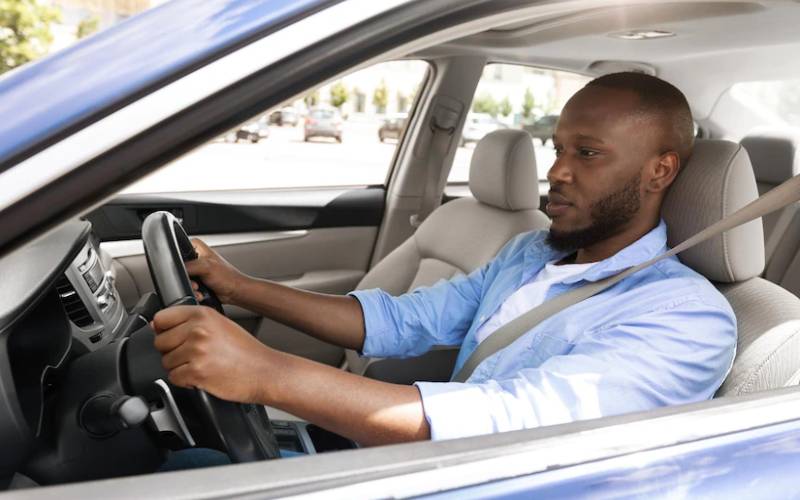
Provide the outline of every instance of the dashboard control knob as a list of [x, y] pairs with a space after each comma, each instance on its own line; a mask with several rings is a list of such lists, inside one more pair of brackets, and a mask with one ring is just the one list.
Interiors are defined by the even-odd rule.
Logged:
[[93, 396], [85, 402], [79, 413], [79, 420], [81, 427], [94, 437], [101, 438], [109, 437], [123, 430], [138, 426], [150, 415], [150, 410], [146, 402], [140, 397], [122, 396], [109, 393], [101, 393]]

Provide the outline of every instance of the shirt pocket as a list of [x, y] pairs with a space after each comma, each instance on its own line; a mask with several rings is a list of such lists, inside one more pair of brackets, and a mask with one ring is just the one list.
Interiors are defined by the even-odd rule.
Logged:
[[562, 338], [545, 333], [536, 336], [528, 346], [529, 362], [528, 366], [533, 367], [538, 367], [550, 358], [556, 356], [568, 354], [573, 348], [575, 344], [567, 341]]

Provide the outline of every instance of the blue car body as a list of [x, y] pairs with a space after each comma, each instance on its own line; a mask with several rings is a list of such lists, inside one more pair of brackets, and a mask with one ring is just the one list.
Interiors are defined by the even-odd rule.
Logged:
[[322, 0], [174, 0], [136, 16], [43, 60], [25, 66], [0, 79], [0, 107], [4, 118], [0, 123], [0, 167], [21, 153], [38, 144], [43, 144], [87, 120], [101, 116], [124, 104], [149, 89], [163, 85], [256, 37], [260, 37], [331, 2]]

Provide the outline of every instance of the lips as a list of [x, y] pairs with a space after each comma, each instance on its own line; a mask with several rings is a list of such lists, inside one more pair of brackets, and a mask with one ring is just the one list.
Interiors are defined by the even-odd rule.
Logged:
[[556, 217], [561, 215], [567, 211], [572, 205], [564, 196], [551, 190], [548, 195], [548, 202], [545, 208], [548, 214], [552, 217]]

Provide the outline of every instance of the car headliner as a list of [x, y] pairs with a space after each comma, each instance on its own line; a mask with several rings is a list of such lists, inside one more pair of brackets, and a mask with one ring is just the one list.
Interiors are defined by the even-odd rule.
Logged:
[[[587, 74], [608, 72], [592, 65], [602, 61], [625, 62], [641, 63], [655, 70], [656, 74], [681, 88], [691, 103], [695, 119], [707, 119], [721, 94], [735, 82], [800, 77], [800, 65], [796, 62], [800, 47], [800, 4], [789, 0], [766, 0], [757, 2], [724, 2], [712, 1], [690, 2], [613, 2], [564, 2], [571, 10], [544, 14], [463, 38], [418, 52], [418, 56], [481, 55], [492, 61], [527, 64]], [[642, 29], [671, 31], [677, 36], [650, 40], [623, 40], [609, 35]]]

